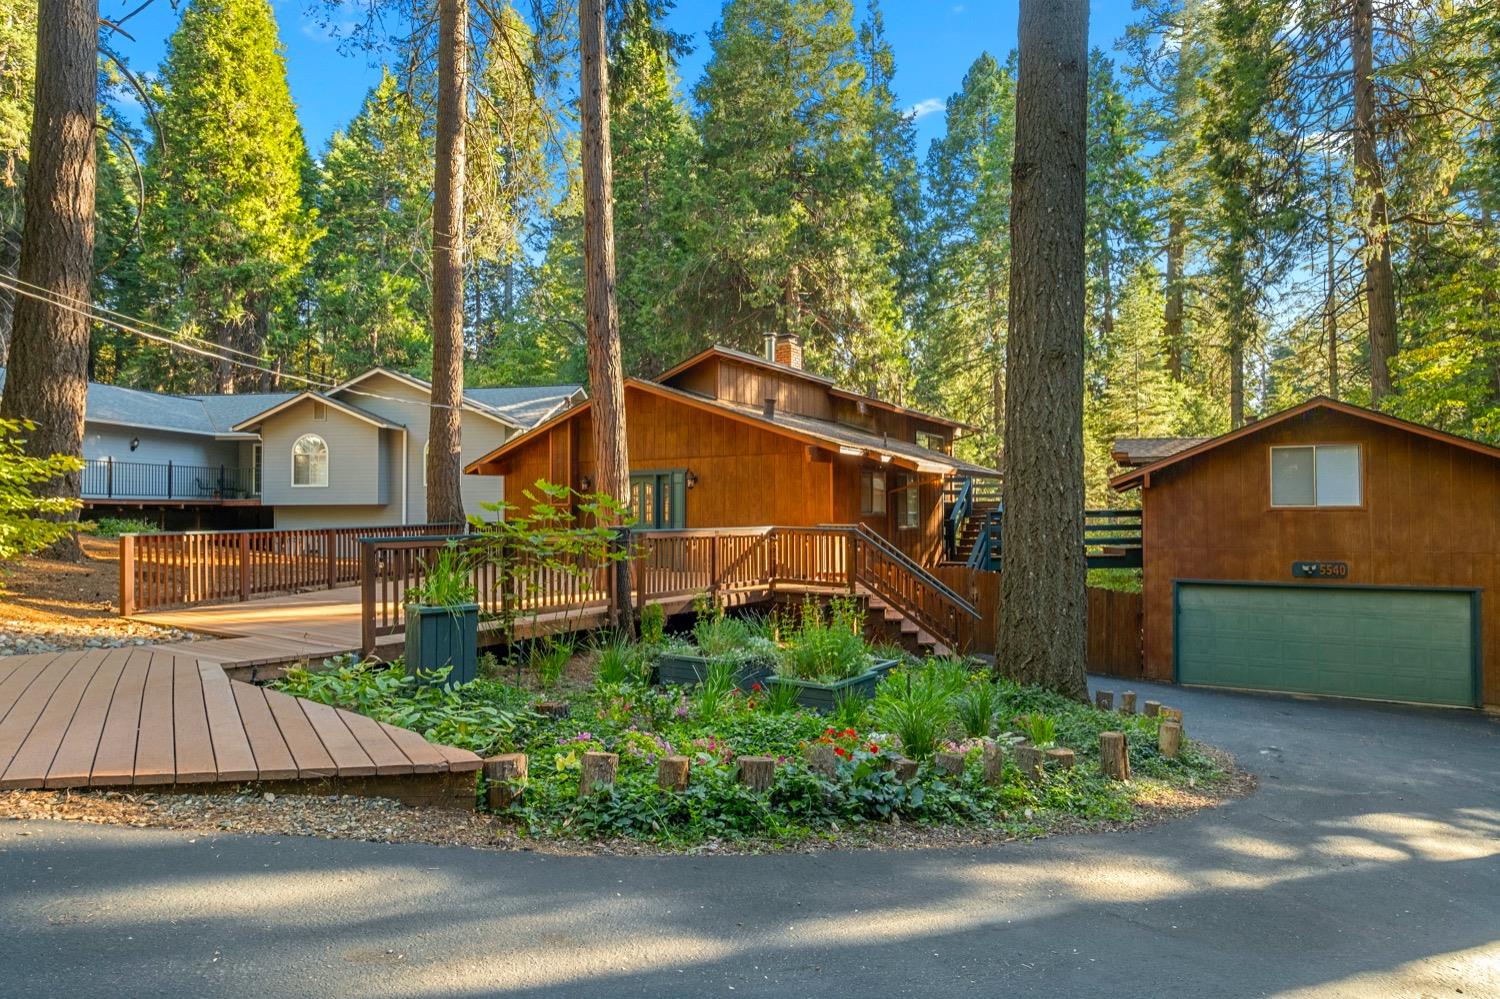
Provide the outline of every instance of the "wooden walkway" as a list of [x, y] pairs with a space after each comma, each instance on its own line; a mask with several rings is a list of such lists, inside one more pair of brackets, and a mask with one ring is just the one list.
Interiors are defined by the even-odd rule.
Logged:
[[229, 679], [218, 665], [159, 649], [136, 647], [0, 658], [0, 789], [188, 785], [258, 782], [282, 787], [317, 780], [337, 791], [391, 796], [414, 802], [472, 807], [475, 776], [483, 761], [468, 751], [428, 743], [419, 735], [354, 713]]
[[[238, 677], [255, 679], [279, 674], [278, 667], [305, 659], [311, 662], [360, 651], [360, 591], [356, 586], [296, 594], [138, 614], [132, 620], [214, 636], [218, 638], [159, 645], [158, 649], [218, 664]], [[392, 635], [385, 644], [395, 647], [403, 643], [404, 635]]]

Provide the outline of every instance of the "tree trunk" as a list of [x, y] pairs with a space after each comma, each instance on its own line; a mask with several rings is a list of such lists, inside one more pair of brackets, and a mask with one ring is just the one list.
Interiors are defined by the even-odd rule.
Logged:
[[[96, 174], [94, 129], [97, 109], [98, 0], [53, 0], [38, 20], [34, 111], [30, 135], [30, 160], [24, 199], [25, 214], [18, 269], [19, 280], [71, 303], [91, 303]], [[59, 453], [82, 456], [90, 329], [86, 316], [27, 295], [18, 295], [14, 306], [13, 327], [5, 391], [0, 400], [0, 418], [33, 420], [37, 426], [26, 433], [25, 453], [36, 457]], [[81, 473], [73, 472], [38, 486], [39, 495], [78, 498], [81, 490]], [[79, 559], [83, 556], [75, 536], [52, 546], [52, 556]]]
[[460, 426], [464, 357], [464, 271], [466, 153], [465, 144], [466, 95], [468, 70], [468, 0], [439, 0], [438, 97], [433, 223], [432, 336], [433, 363], [426, 470], [427, 518], [430, 523], [462, 523], [465, 519], [461, 490], [462, 475]]
[[992, 274], [987, 283], [986, 297], [989, 304], [991, 385], [991, 399], [996, 439], [996, 447], [993, 468], [1004, 474], [1005, 376], [1004, 361], [1005, 341], [998, 303], [999, 299], [998, 281]]
[[1085, 303], [1085, 157], [1088, 6], [1086, 0], [1021, 0], [1015, 154], [1012, 176], [1010, 322], [1007, 347], [1005, 560], [997, 635], [996, 671], [1082, 700], [1087, 694], [1084, 669], [1086, 643], [1083, 526], [1084, 491], [1082, 437]]
[[[1244, 350], [1245, 338], [1238, 328], [1232, 326], [1230, 333], [1230, 343], [1228, 353], [1230, 384], [1230, 419], [1231, 429], [1236, 429], [1244, 425], [1245, 419], [1245, 393]], [[1231, 317], [1231, 323], [1238, 323], [1238, 317]]]
[[[605, 50], [604, 0], [581, 0], [579, 7], [581, 38], [581, 78], [580, 97], [584, 207], [585, 314], [596, 481], [596, 489], [623, 505], [628, 502], [630, 472], [616, 286], [607, 64]], [[613, 625], [627, 630], [632, 623], [628, 563], [617, 562]]]
[[1180, 382], [1183, 378], [1183, 346], [1184, 322], [1183, 268], [1185, 249], [1185, 220], [1180, 209], [1174, 207], [1170, 212], [1166, 250], [1165, 302], [1163, 335], [1168, 372], [1173, 381]]
[[1326, 235], [1326, 278], [1324, 312], [1324, 320], [1327, 354], [1329, 396], [1335, 400], [1339, 398], [1339, 377], [1336, 263], [1336, 249], [1334, 223], [1334, 176], [1330, 168], [1329, 174]]
[[[7, 228], [0, 232], [0, 278], [12, 280], [18, 276], [19, 254], [21, 232]], [[14, 309], [16, 296], [7, 283], [0, 284], [0, 367], [6, 364], [13, 325]]]
[[1389, 366], [1397, 351], [1395, 290], [1385, 194], [1377, 147], [1375, 93], [1373, 70], [1373, 0], [1354, 0], [1352, 23], [1352, 49], [1354, 100], [1353, 154], [1356, 185], [1368, 203], [1368, 218], [1364, 247], [1365, 285], [1372, 401], [1377, 403], [1393, 391]]

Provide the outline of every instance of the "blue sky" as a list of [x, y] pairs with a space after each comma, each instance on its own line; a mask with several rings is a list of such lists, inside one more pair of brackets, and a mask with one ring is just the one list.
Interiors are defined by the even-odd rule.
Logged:
[[[1019, 0], [969, 0], [960, 3], [931, 0], [884, 0], [887, 29], [897, 60], [896, 86], [901, 103], [918, 114], [919, 150], [924, 153], [929, 142], [942, 132], [943, 101], [959, 87], [966, 68], [986, 49], [1001, 59], [1015, 46]], [[289, 82], [309, 144], [315, 154], [322, 150], [329, 135], [352, 119], [378, 73], [363, 55], [341, 55], [335, 42], [308, 13], [309, 0], [272, 0], [286, 53]], [[157, 0], [125, 26], [135, 40], [116, 38], [113, 43], [137, 72], [155, 72], [186, 0]], [[719, 18], [720, 0], [679, 0], [671, 27], [694, 37], [695, 51], [685, 58], [680, 69], [686, 88], [697, 80], [708, 57], [707, 32]], [[1090, 42], [1111, 52], [1132, 16], [1129, 0], [1108, 0], [1091, 4]], [[101, 16], [115, 18], [138, 6], [141, 0], [101, 0]]]

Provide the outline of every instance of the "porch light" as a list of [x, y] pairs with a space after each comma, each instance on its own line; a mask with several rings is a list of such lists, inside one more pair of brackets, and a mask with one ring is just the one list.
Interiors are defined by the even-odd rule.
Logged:
[[137, 450], [140, 444], [140, 438], [137, 435], [130, 440], [129, 449], [133, 452]]
[[698, 482], [698, 476], [691, 470], [687, 470], [685, 477], [686, 488], [691, 489], [695, 487]]
[[864, 452], [862, 448], [845, 445], [839, 445], [839, 454], [847, 456], [863, 456]]
[[591, 492], [593, 484], [591, 478], [586, 475], [580, 478], [580, 492], [585, 493]]

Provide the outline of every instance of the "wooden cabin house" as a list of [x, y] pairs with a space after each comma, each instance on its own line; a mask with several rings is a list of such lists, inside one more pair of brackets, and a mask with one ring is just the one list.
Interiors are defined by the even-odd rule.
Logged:
[[1143, 525], [1144, 675], [1183, 683], [1463, 706], [1500, 705], [1500, 449], [1349, 404], [1316, 398], [1285, 411], [1212, 439], [1121, 441], [1115, 457], [1132, 467], [1111, 481], [1116, 490], [1140, 492]]
[[[861, 525], [886, 539], [917, 563], [930, 566], [943, 559], [945, 519], [957, 490], [970, 479], [998, 480], [998, 472], [954, 457], [953, 444], [966, 425], [851, 391], [803, 369], [800, 344], [793, 336], [769, 337], [766, 357], [715, 346], [691, 357], [652, 380], [626, 379], [625, 396], [632, 487], [631, 506], [638, 529], [653, 530], [840, 524]], [[590, 402], [560, 412], [465, 466], [470, 475], [504, 475], [506, 502], [524, 506], [523, 492], [539, 479], [566, 485], [584, 494], [594, 489]]]

